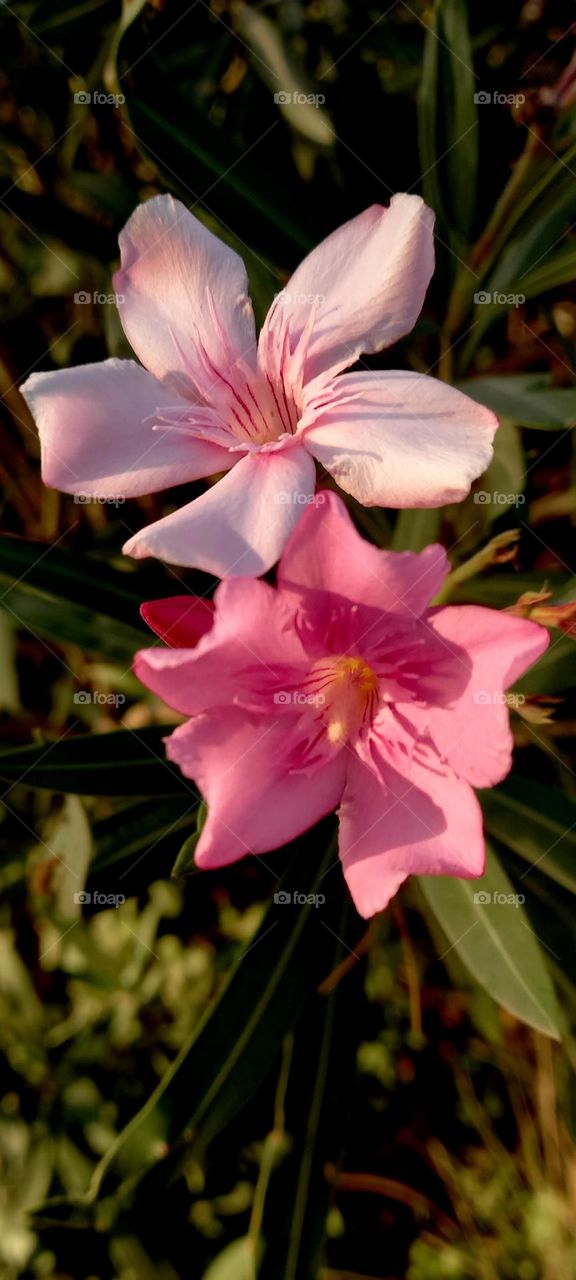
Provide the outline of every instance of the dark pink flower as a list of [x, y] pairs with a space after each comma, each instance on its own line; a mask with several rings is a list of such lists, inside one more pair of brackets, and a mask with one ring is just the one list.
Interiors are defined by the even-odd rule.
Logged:
[[198, 617], [205, 621], [202, 603], [189, 596], [145, 606], [159, 635], [191, 648], [152, 648], [138, 653], [134, 667], [142, 682], [188, 719], [167, 739], [167, 755], [198, 785], [208, 804], [208, 816], [195, 853], [199, 867], [222, 867], [249, 853], [262, 854], [293, 839], [335, 808], [340, 808], [340, 853], [347, 881], [358, 910], [366, 917], [383, 908], [409, 873], [480, 876], [485, 862], [481, 812], [472, 787], [497, 784], [510, 770], [512, 746], [506, 690], [548, 646], [548, 632], [532, 622], [479, 606], [429, 607], [449, 568], [445, 551], [436, 544], [419, 553], [381, 551], [361, 539], [338, 496], [325, 494], [323, 502], [308, 509], [287, 544], [279, 565], [277, 588], [248, 577], [219, 584], [212, 625], [198, 638]]

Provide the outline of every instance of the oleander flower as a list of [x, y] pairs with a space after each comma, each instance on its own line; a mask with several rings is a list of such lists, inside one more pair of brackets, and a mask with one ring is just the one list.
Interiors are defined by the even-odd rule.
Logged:
[[135, 210], [120, 236], [121, 265], [114, 281], [123, 329], [140, 363], [115, 359], [62, 371], [34, 373], [21, 388], [39, 427], [44, 483], [65, 492], [100, 497], [135, 497], [215, 474], [228, 473], [195, 500], [130, 537], [123, 550], [137, 558], [153, 555], [175, 564], [198, 567], [222, 577], [260, 575], [274, 564], [316, 489], [316, 461], [359, 503], [395, 507], [433, 507], [462, 499], [490, 461], [497, 420], [491, 412], [437, 379], [413, 372], [343, 372], [364, 353], [377, 353], [410, 331], [418, 317], [433, 269], [433, 215], [418, 196], [394, 195], [388, 208], [373, 206], [334, 232], [305, 259], [270, 309], [257, 342], [243, 261], [171, 196], [156, 196]]
[[198, 786], [208, 804], [208, 816], [195, 853], [200, 868], [221, 867], [250, 853], [263, 854], [293, 839], [334, 809], [339, 808], [339, 848], [345, 876], [358, 910], [367, 917], [384, 907], [409, 873], [477, 877], [484, 871], [484, 847], [481, 811], [472, 787], [489, 787], [504, 778], [511, 766], [512, 739], [506, 690], [546, 649], [549, 634], [536, 623], [480, 606], [429, 607], [449, 568], [444, 548], [432, 545], [421, 553], [380, 551], [360, 538], [340, 498], [325, 493], [308, 509], [289, 539], [278, 566], [277, 587], [246, 577], [220, 583], [212, 605], [190, 596], [143, 605], [145, 619], [172, 648], [151, 648], [136, 655], [135, 670], [142, 682], [187, 719], [167, 740], [167, 754]]

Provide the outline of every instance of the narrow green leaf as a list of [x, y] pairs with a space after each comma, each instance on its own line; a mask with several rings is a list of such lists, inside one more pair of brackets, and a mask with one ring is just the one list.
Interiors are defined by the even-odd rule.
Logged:
[[539, 783], [512, 775], [497, 788], [482, 792], [480, 796], [488, 831], [529, 864], [530, 868], [537, 867], [539, 872], [576, 894], [576, 804], [573, 799]]
[[540, 429], [563, 430], [576, 424], [576, 388], [555, 388], [551, 386], [551, 379], [546, 375], [538, 374], [516, 374], [470, 379], [458, 384], [459, 388], [473, 399], [491, 409], [501, 417], [524, 427], [535, 427]]
[[[284, 1037], [293, 1026], [303, 1004], [334, 965], [334, 935], [338, 933], [343, 891], [342, 878], [324, 875], [334, 864], [335, 849], [332, 843], [319, 858], [313, 831], [301, 843], [277, 889], [257, 935], [239, 958], [219, 996], [165, 1074], [153, 1094], [120, 1135], [97, 1168], [90, 1198], [97, 1196], [103, 1179], [116, 1164], [122, 1149], [159, 1106], [166, 1112], [167, 1142], [175, 1145], [186, 1129], [188, 1151], [192, 1135], [202, 1149], [223, 1130], [266, 1077], [278, 1055]], [[168, 1156], [148, 1172], [141, 1194], [153, 1196], [157, 1178], [163, 1181], [180, 1160], [180, 1146], [174, 1146]], [[295, 892], [303, 895], [305, 902], [293, 901]]]
[[561, 1038], [562, 1020], [542, 948], [513, 886], [496, 855], [488, 847], [486, 873], [482, 879], [466, 880], [455, 877], [418, 877], [427, 902], [450, 942], [476, 981], [507, 1010], [532, 1027], [556, 1039]]
[[473, 68], [473, 61], [468, 29], [467, 6], [463, 0], [438, 0], [431, 17], [425, 41], [422, 76], [419, 97], [419, 135], [424, 197], [437, 213], [442, 235], [462, 245], [470, 241], [476, 209], [478, 150], [477, 108], [474, 97], [478, 84]]
[[141, 579], [128, 568], [125, 573], [111, 568], [101, 561], [40, 543], [0, 534], [0, 605], [3, 598], [9, 607], [13, 583], [23, 587], [24, 583], [56, 599], [83, 605], [104, 617], [121, 621], [138, 628], [140, 624], [139, 607], [141, 600]]
[[185, 874], [195, 869], [194, 858], [196, 847], [208, 815], [207, 805], [201, 801], [196, 812], [196, 829], [186, 839], [180, 849], [172, 870], [172, 876], [177, 877]]
[[136, 732], [125, 730], [105, 734], [75, 736], [71, 733], [54, 742], [19, 749], [0, 755], [0, 778], [11, 784], [82, 795], [107, 795], [162, 796], [187, 793], [196, 800], [196, 791], [165, 758], [164, 737], [174, 729], [170, 726], [152, 726]]

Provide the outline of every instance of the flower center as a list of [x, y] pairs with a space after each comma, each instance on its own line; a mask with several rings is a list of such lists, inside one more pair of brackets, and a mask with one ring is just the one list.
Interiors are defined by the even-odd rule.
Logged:
[[313, 696], [325, 725], [328, 741], [335, 745], [342, 745], [357, 733], [365, 723], [371, 719], [377, 703], [378, 693], [378, 679], [371, 667], [361, 658], [343, 656], [335, 658], [322, 659], [315, 664], [306, 685], [308, 692]]

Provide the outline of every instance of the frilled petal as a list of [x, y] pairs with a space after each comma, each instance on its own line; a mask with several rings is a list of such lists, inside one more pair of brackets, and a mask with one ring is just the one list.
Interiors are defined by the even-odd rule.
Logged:
[[285, 449], [248, 455], [222, 480], [193, 502], [139, 532], [125, 544], [124, 551], [138, 558], [153, 555], [171, 563], [199, 568], [218, 576], [255, 576], [265, 573], [278, 559], [288, 536], [312, 499], [315, 485], [315, 470], [312, 458], [301, 446], [295, 445]]
[[173, 648], [194, 648], [200, 638], [210, 630], [214, 621], [214, 604], [212, 600], [190, 594], [184, 596], [177, 596], [146, 602], [141, 605], [140, 612], [147, 625], [168, 645]]
[[345, 877], [357, 909], [366, 918], [385, 908], [407, 875], [454, 875], [470, 879], [483, 874], [485, 854], [480, 806], [470, 786], [445, 769], [427, 767], [406, 757], [400, 772], [382, 760], [379, 777], [359, 759], [351, 761], [340, 811], [340, 852]]
[[430, 611], [428, 618], [432, 631], [450, 645], [456, 645], [468, 658], [471, 670], [470, 678], [464, 690], [451, 705], [406, 709], [406, 715], [422, 733], [428, 732], [441, 755], [460, 776], [476, 787], [489, 787], [501, 781], [511, 769], [513, 741], [509, 723], [509, 703], [503, 694], [544, 652], [549, 642], [548, 632], [536, 623], [480, 606], [448, 606]]
[[250, 853], [265, 853], [292, 840], [336, 808], [342, 794], [346, 765], [343, 753], [315, 773], [312, 786], [306, 775], [289, 772], [290, 732], [286, 717], [262, 719], [234, 706], [200, 716], [177, 729], [167, 741], [167, 755], [189, 777], [195, 780], [208, 805], [208, 816], [196, 849], [195, 861], [202, 868], [223, 866]]
[[469, 492], [472, 482], [487, 468], [492, 456], [492, 441], [499, 422], [493, 413], [457, 390], [436, 379], [412, 372], [393, 371], [384, 373], [346, 373], [332, 382], [330, 398], [316, 410], [312, 402], [306, 411], [315, 424], [306, 429], [304, 437], [308, 449], [344, 490], [364, 505], [395, 507], [436, 507], [462, 500]]
[[196, 390], [209, 398], [210, 387], [240, 359], [254, 367], [256, 347], [254, 315], [247, 291], [247, 274], [241, 258], [213, 234], [178, 201], [167, 195], [158, 195], [136, 208], [120, 235], [121, 265], [114, 279], [122, 325], [131, 346], [144, 365], [158, 377], [175, 374], [182, 389]]
[[389, 207], [374, 205], [336, 230], [306, 257], [271, 310], [264, 325], [260, 341], [265, 360], [271, 346], [269, 334], [288, 321], [292, 351], [302, 335], [314, 307], [315, 317], [304, 368], [305, 382], [332, 368], [351, 365], [360, 354], [380, 351], [411, 331], [420, 312], [434, 267], [433, 213], [418, 196], [399, 194], [392, 197]]
[[440, 589], [449, 568], [446, 552], [439, 544], [431, 545], [420, 553], [405, 552], [399, 553], [380, 550], [360, 536], [341, 498], [329, 492], [319, 492], [287, 542], [278, 569], [278, 583], [283, 590], [299, 593], [334, 593], [356, 604], [360, 603], [387, 612], [419, 617]]
[[278, 683], [282, 672], [299, 666], [306, 657], [294, 625], [293, 612], [272, 587], [258, 580], [245, 578], [221, 583], [213, 597], [216, 609], [212, 626], [191, 650], [153, 648], [141, 651], [135, 656], [134, 669], [141, 681], [169, 705], [185, 715], [196, 715], [212, 706], [224, 706], [235, 702], [261, 707], [266, 714], [276, 716], [274, 693], [283, 686]]
[[140, 496], [228, 469], [237, 459], [237, 455], [178, 431], [153, 431], [160, 411], [170, 408], [178, 414], [179, 398], [161, 386], [151, 374], [131, 360], [110, 359], [100, 363], [74, 367], [68, 370], [34, 373], [20, 389], [37, 423], [41, 443], [43, 479], [46, 485], [66, 492], [106, 498]]

